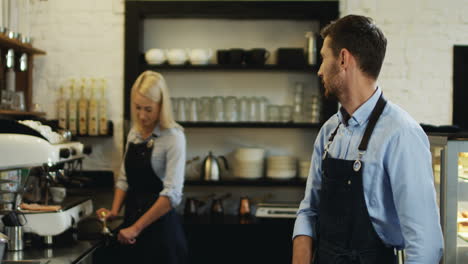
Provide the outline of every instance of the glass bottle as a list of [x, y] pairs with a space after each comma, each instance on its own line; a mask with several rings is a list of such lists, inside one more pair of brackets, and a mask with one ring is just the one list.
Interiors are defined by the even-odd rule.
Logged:
[[75, 84], [75, 79], [71, 79], [70, 82], [70, 88], [69, 86], [70, 92], [70, 97], [68, 101], [68, 128], [72, 134], [76, 135], [78, 131], [77, 120], [77, 101], [75, 98], [75, 93], [76, 89]]

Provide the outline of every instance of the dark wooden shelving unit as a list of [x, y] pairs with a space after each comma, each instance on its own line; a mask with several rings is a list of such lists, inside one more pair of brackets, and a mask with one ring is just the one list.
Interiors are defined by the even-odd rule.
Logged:
[[[145, 63], [142, 54], [144, 36], [143, 31], [143, 24], [145, 20], [150, 18], [211, 19], [215, 22], [217, 19], [252, 20], [278, 20], [317, 21], [320, 28], [339, 17], [339, 1], [125, 1], [125, 56], [124, 97], [129, 98], [132, 85], [140, 73], [146, 70], [167, 71], [282, 71], [317, 73], [321, 60], [317, 61], [317, 66], [299, 66], [295, 67], [274, 65], [255, 66], [241, 65], [236, 66], [228, 65], [149, 65]], [[322, 105], [322, 120], [326, 120], [336, 112], [337, 106], [336, 100], [323, 98]], [[130, 100], [126, 99], [124, 109], [124, 117], [125, 121], [130, 121]], [[322, 44], [319, 39], [317, 47], [319, 51]], [[128, 131], [129, 126], [123, 130]]]
[[323, 125], [320, 123], [296, 123], [288, 122], [284, 123], [276, 122], [177, 122], [181, 125], [186, 128], [319, 128]]
[[292, 186], [305, 187], [306, 183], [306, 180], [296, 178], [292, 179], [284, 180], [278, 180], [263, 178], [261, 179], [244, 180], [242, 179], [234, 179], [215, 181], [190, 180], [185, 180], [185, 185], [190, 186], [266, 186], [264, 187], [273, 186]]
[[302, 65], [295, 66], [273, 65], [269, 64], [263, 65], [248, 65], [244, 64], [236, 65], [221, 65], [217, 64], [197, 65], [186, 64], [180, 65], [172, 65], [168, 64], [154, 65], [143, 64], [142, 66], [145, 70], [164, 71], [276, 71], [307, 72], [314, 73], [318, 71], [318, 66], [300, 66]]

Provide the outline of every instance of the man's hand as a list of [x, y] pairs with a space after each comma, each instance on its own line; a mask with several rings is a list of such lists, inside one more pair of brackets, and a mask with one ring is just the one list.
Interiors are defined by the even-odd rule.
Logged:
[[293, 255], [292, 264], [310, 264], [312, 260], [312, 238], [308, 236], [302, 235], [295, 237], [293, 241]]

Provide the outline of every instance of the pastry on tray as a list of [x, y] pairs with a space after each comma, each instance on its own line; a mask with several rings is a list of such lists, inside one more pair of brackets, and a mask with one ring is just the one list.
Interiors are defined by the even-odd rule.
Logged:
[[460, 232], [468, 232], [468, 211], [462, 211], [457, 213], [457, 231]]

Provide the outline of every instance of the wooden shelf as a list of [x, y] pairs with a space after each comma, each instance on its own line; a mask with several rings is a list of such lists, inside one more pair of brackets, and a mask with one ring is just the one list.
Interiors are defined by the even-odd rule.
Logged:
[[323, 125], [320, 123], [294, 123], [290, 122], [286, 123], [274, 122], [177, 122], [181, 125], [186, 128], [319, 128]]
[[74, 135], [74, 137], [79, 138], [109, 138], [113, 137], [113, 134], [108, 134], [106, 135]]
[[306, 183], [306, 179], [299, 179], [297, 178], [285, 180], [279, 180], [267, 179], [263, 178], [263, 179], [248, 180], [238, 179], [234, 179], [215, 181], [188, 180], [184, 181], [186, 186], [292, 186], [305, 187]]
[[24, 52], [29, 54], [44, 55], [47, 53], [43, 50], [37, 49], [28, 44], [21, 43], [21, 42], [15, 39], [11, 39], [6, 36], [2, 34], [0, 34], [0, 46], [8, 49], [11, 48], [15, 50], [17, 52]]
[[24, 111], [6, 110], [0, 110], [0, 115], [20, 116], [44, 116], [47, 114], [44, 112], [36, 112]]
[[199, 65], [184, 64], [182, 65], [168, 65], [170, 64], [153, 65], [143, 64], [142, 67], [147, 70], [151, 70], [158, 71], [162, 70], [175, 71], [283, 71], [306, 72], [318, 72], [318, 66], [301, 65], [295, 66], [273, 65], [268, 64], [264, 65], [247, 65], [243, 64], [237, 65], [221, 65], [217, 64]]

